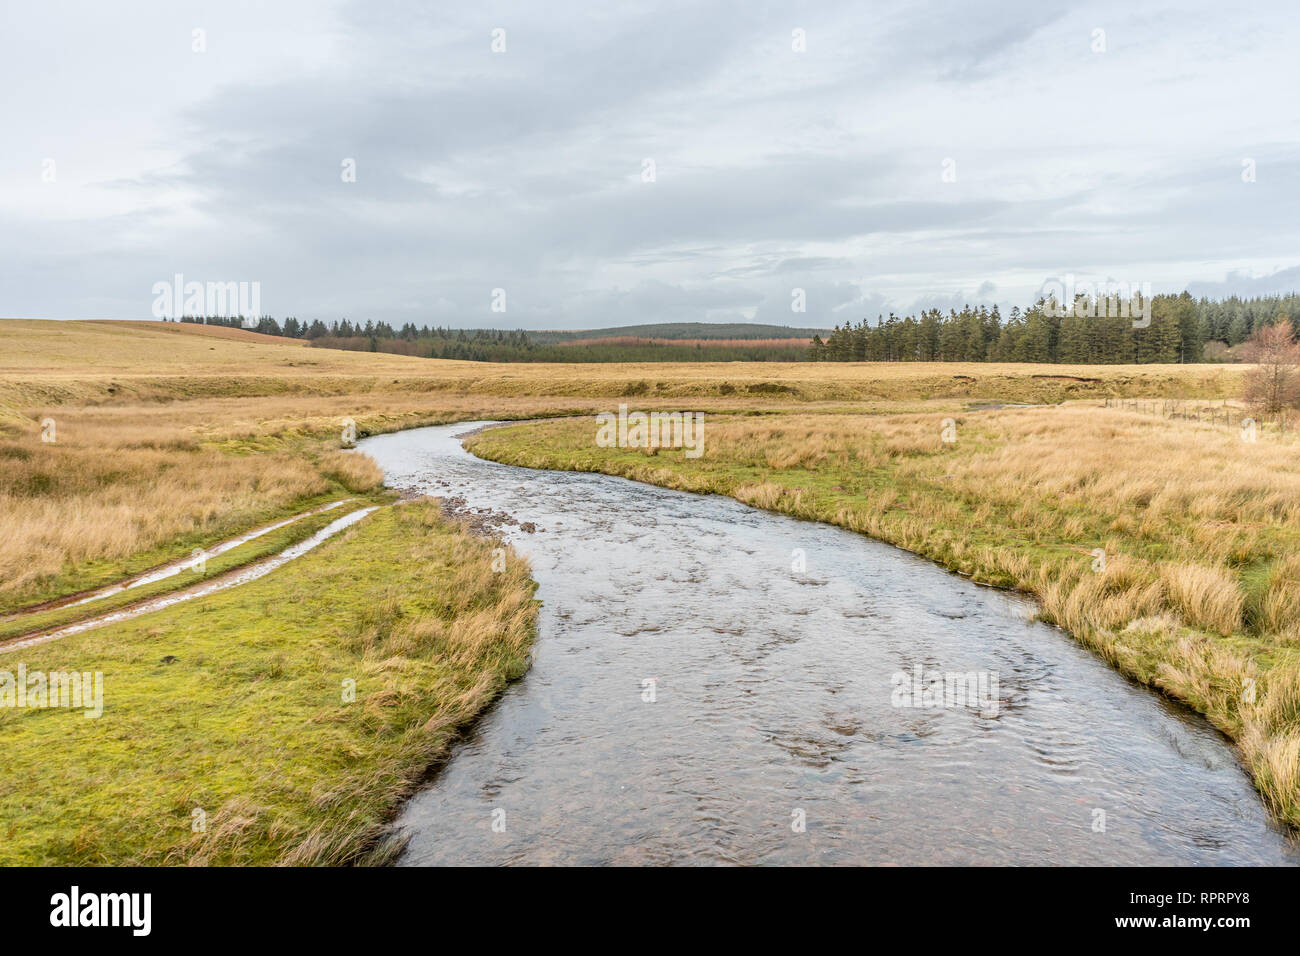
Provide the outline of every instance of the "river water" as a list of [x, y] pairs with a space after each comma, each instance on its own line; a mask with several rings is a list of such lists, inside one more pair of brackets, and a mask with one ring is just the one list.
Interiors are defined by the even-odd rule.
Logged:
[[[467, 734], [444, 767], [408, 802], [398, 822], [410, 839], [400, 864], [1291, 864], [1300, 859], [1293, 844], [1271, 823], [1230, 745], [1201, 719], [1126, 680], [1059, 630], [1034, 621], [1031, 601], [973, 583], [899, 549], [841, 529], [755, 510], [728, 498], [681, 493], [603, 475], [529, 470], [480, 460], [465, 452], [457, 438], [478, 422], [374, 436], [359, 445], [383, 467], [390, 486], [465, 499], [466, 506], [534, 525], [530, 532], [506, 522], [499, 529], [531, 562], [543, 604], [533, 667]], [[984, 679], [979, 700], [953, 695], [907, 696], [937, 675], [972, 673]]]

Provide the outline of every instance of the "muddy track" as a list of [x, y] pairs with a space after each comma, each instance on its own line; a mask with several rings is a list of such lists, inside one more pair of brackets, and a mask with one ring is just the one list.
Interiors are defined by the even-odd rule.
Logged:
[[109, 585], [83, 590], [12, 610], [0, 614], [0, 623], [63, 607], [85, 604], [173, 576], [193, 566], [196, 562], [217, 556], [304, 518], [324, 513], [359, 499], [347, 497], [261, 527], [200, 550], [198, 554], [158, 565]]
[[353, 511], [335, 520], [309, 537], [274, 555], [235, 569], [195, 585], [131, 604], [106, 614], [49, 629], [19, 635], [0, 643], [0, 653], [39, 645], [99, 627], [135, 618], [148, 613], [254, 581], [312, 550], [329, 538], [363, 519], [380, 506], [368, 506]]

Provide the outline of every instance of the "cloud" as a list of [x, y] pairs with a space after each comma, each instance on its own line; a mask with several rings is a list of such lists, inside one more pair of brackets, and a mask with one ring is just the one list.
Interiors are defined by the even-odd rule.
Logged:
[[1300, 293], [1300, 266], [1277, 270], [1271, 274], [1255, 277], [1236, 271], [1229, 273], [1222, 282], [1190, 282], [1187, 289], [1194, 297], [1222, 299], [1232, 296], [1247, 297]]
[[[1251, 276], [1294, 274], [1300, 255], [1300, 176], [1290, 98], [1300, 25], [1278, 1], [1230, 11], [1208, 1], [1138, 13], [1125, 3], [862, 4], [840, 0], [810, 7], [717, 0], [630, 3], [604, 9], [560, 1], [541, 6], [513, 3], [287, 5], [272, 12], [244, 3], [199, 12], [159, 2], [109, 17], [87, 1], [73, 27], [36, 6], [18, 9], [0, 51], [8, 143], [0, 171], [0, 314], [147, 318], [153, 283], [176, 273], [211, 281], [260, 281], [264, 307], [276, 316], [568, 329], [661, 321], [723, 320], [818, 326], [922, 307], [1028, 303], [1047, 276], [1071, 273], [1150, 281], [1157, 290], [1272, 288]], [[207, 29], [207, 52], [190, 50], [195, 19]], [[39, 52], [58, 42], [57, 74], [44, 70]], [[58, 182], [41, 182], [41, 162], [58, 160]], [[490, 311], [495, 288], [507, 290], [507, 313]], [[804, 289], [807, 312], [791, 312], [793, 288]], [[506, 52], [492, 52], [493, 29], [504, 29]], [[1093, 52], [1097, 28], [1105, 30], [1105, 52]], [[1242, 180], [1247, 158], [1258, 175]], [[356, 182], [340, 175], [354, 161]]]

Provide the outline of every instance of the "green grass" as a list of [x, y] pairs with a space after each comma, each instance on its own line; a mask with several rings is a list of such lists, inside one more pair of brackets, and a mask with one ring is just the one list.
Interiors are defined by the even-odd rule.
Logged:
[[0, 641], [33, 632], [52, 628], [108, 613], [123, 607], [200, 583], [275, 554], [309, 537], [335, 520], [368, 503], [391, 500], [391, 494], [359, 496], [357, 501], [317, 514], [307, 516], [206, 560], [202, 569], [186, 568], [171, 576], [117, 593], [86, 604], [74, 604], [0, 620]]
[[[36, 586], [0, 599], [0, 617], [22, 607], [42, 603], [72, 594], [98, 589], [187, 557], [196, 549], [203, 549], [264, 526], [331, 502], [356, 495], [344, 488], [338, 487], [324, 494], [305, 496], [283, 507], [265, 509], [236, 521], [222, 521], [211, 530], [198, 531], [178, 537], [159, 547], [135, 553], [123, 559], [105, 559], [74, 565], [70, 564], [59, 574], [43, 580]], [[6, 626], [0, 625], [0, 639], [11, 632]], [[331, 512], [336, 517], [344, 512]], [[274, 531], [268, 538], [280, 534]], [[216, 566], [216, 562], [209, 562], [210, 567]]]
[[[504, 573], [491, 572], [493, 542], [473, 537], [440, 517], [436, 503], [386, 506], [321, 547], [254, 583], [44, 646], [0, 654], [2, 670], [104, 672], [104, 716], [89, 720], [77, 709], [0, 709], [6, 771], [0, 785], [0, 864], [328, 864], [382, 861], [394, 851], [384, 827], [430, 763], [445, 753], [454, 732], [527, 668], [536, 611], [526, 565], [512, 556]], [[343, 700], [344, 680], [355, 680], [355, 702]], [[195, 809], [206, 814], [205, 829], [194, 833]]]

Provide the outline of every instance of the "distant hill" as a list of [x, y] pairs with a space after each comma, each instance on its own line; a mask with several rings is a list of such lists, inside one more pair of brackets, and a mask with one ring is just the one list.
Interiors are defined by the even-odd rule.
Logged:
[[589, 341], [595, 339], [624, 339], [629, 338], [663, 340], [736, 340], [809, 339], [815, 334], [825, 335], [829, 330], [816, 328], [800, 328], [765, 324], [688, 322], [684, 323], [659, 323], [573, 331], [527, 331], [528, 338], [536, 344], [561, 344], [576, 340]]
[[250, 329], [206, 324], [133, 320], [86, 320], [89, 324], [106, 325], [116, 328], [128, 327], [172, 334], [205, 336], [246, 342], [295, 346], [308, 346], [308, 341], [261, 333]]

